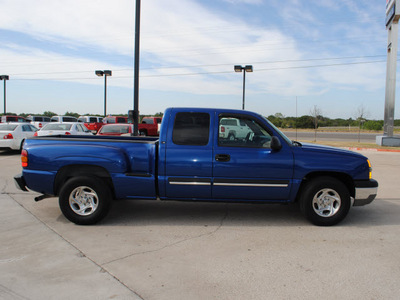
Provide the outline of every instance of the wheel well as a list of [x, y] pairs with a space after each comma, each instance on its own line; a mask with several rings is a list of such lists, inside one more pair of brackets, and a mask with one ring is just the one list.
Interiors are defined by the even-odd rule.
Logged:
[[332, 177], [342, 182], [347, 188], [349, 192], [351, 197], [355, 197], [355, 189], [354, 182], [351, 176], [347, 174], [343, 173], [333, 172], [314, 172], [306, 175], [303, 179], [300, 186], [299, 190], [297, 194], [296, 201], [298, 200], [302, 192], [302, 190], [306, 185], [308, 182], [318, 177]]
[[110, 187], [112, 193], [114, 196], [114, 189], [111, 177], [107, 170], [103, 168], [98, 166], [86, 165], [68, 165], [70, 166], [65, 166], [60, 169], [57, 174], [55, 180], [54, 187], [55, 195], [58, 195], [60, 191], [63, 186], [70, 178], [80, 176], [97, 177]]

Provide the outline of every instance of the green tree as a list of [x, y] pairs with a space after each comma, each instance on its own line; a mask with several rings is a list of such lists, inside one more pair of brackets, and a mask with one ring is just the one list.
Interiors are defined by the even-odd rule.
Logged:
[[68, 112], [68, 110], [65, 114], [65, 116], [70, 116], [74, 117], [79, 118], [80, 114], [72, 112]]
[[43, 116], [46, 116], [51, 118], [52, 117], [58, 114], [50, 111], [45, 111], [43, 114]]
[[300, 117], [297, 120], [297, 128], [314, 128], [314, 121], [312, 117], [310, 116], [305, 115]]

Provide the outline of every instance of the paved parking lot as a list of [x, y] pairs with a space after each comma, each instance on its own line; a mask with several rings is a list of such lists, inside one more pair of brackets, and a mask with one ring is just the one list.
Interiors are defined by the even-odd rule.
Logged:
[[21, 171], [18, 153], [0, 152], [0, 233], [0, 299], [238, 299], [398, 299], [400, 288], [400, 200], [399, 192], [400, 153], [360, 151], [371, 159], [374, 171], [373, 176], [380, 184], [377, 200], [368, 206], [353, 208], [347, 218], [338, 226], [326, 228], [311, 225], [301, 215], [296, 206], [191, 203], [131, 201], [116, 202], [110, 215], [97, 226], [77, 226], [67, 221], [60, 212], [56, 197], [35, 203], [33, 193], [23, 193], [15, 188], [12, 177]]

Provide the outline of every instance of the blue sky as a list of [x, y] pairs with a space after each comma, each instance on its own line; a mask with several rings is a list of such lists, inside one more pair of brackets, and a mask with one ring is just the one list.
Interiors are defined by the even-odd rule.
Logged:
[[[363, 105], [369, 119], [383, 119], [385, 95], [387, 34], [385, 26], [385, 1], [326, 0], [322, 1], [306, 0], [149, 0], [142, 1], [141, 18], [141, 40], [139, 105], [141, 114], [152, 114], [173, 106], [214, 107], [241, 109], [243, 74], [233, 72], [233, 66], [251, 64], [255, 71], [246, 75], [246, 109], [266, 115], [281, 113], [285, 116], [295, 116], [297, 99], [297, 116], [308, 114], [316, 105], [324, 116], [332, 118], [356, 118], [358, 109]], [[113, 74], [108, 80], [107, 113], [124, 113], [133, 108], [133, 60], [135, 0], [63, 0], [26, 1], [22, 0], [0, 0], [0, 73], [9, 75], [10, 79], [7, 83], [7, 111], [16, 113], [52, 111], [61, 114], [68, 112], [102, 114], [104, 110], [104, 79], [96, 76], [94, 70], [112, 70]], [[395, 111], [395, 118], [400, 119], [398, 106]], [[1, 111], [4, 98], [0, 97]]]

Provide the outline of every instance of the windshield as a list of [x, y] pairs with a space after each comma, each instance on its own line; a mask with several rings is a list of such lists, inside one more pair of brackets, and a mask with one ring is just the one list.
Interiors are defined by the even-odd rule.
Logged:
[[270, 125], [270, 126], [274, 128], [283, 139], [284, 137], [284, 139], [290, 146], [292, 143], [292, 141], [283, 133], [273, 124], [265, 117], [263, 117]]
[[14, 131], [18, 125], [4, 124], [2, 125], [0, 125], [0, 131]]
[[72, 125], [73, 124], [57, 124], [51, 123], [46, 125], [41, 129], [42, 131], [47, 130], [53, 130], [57, 131], [58, 130], [63, 131], [67, 131], [71, 129]]

